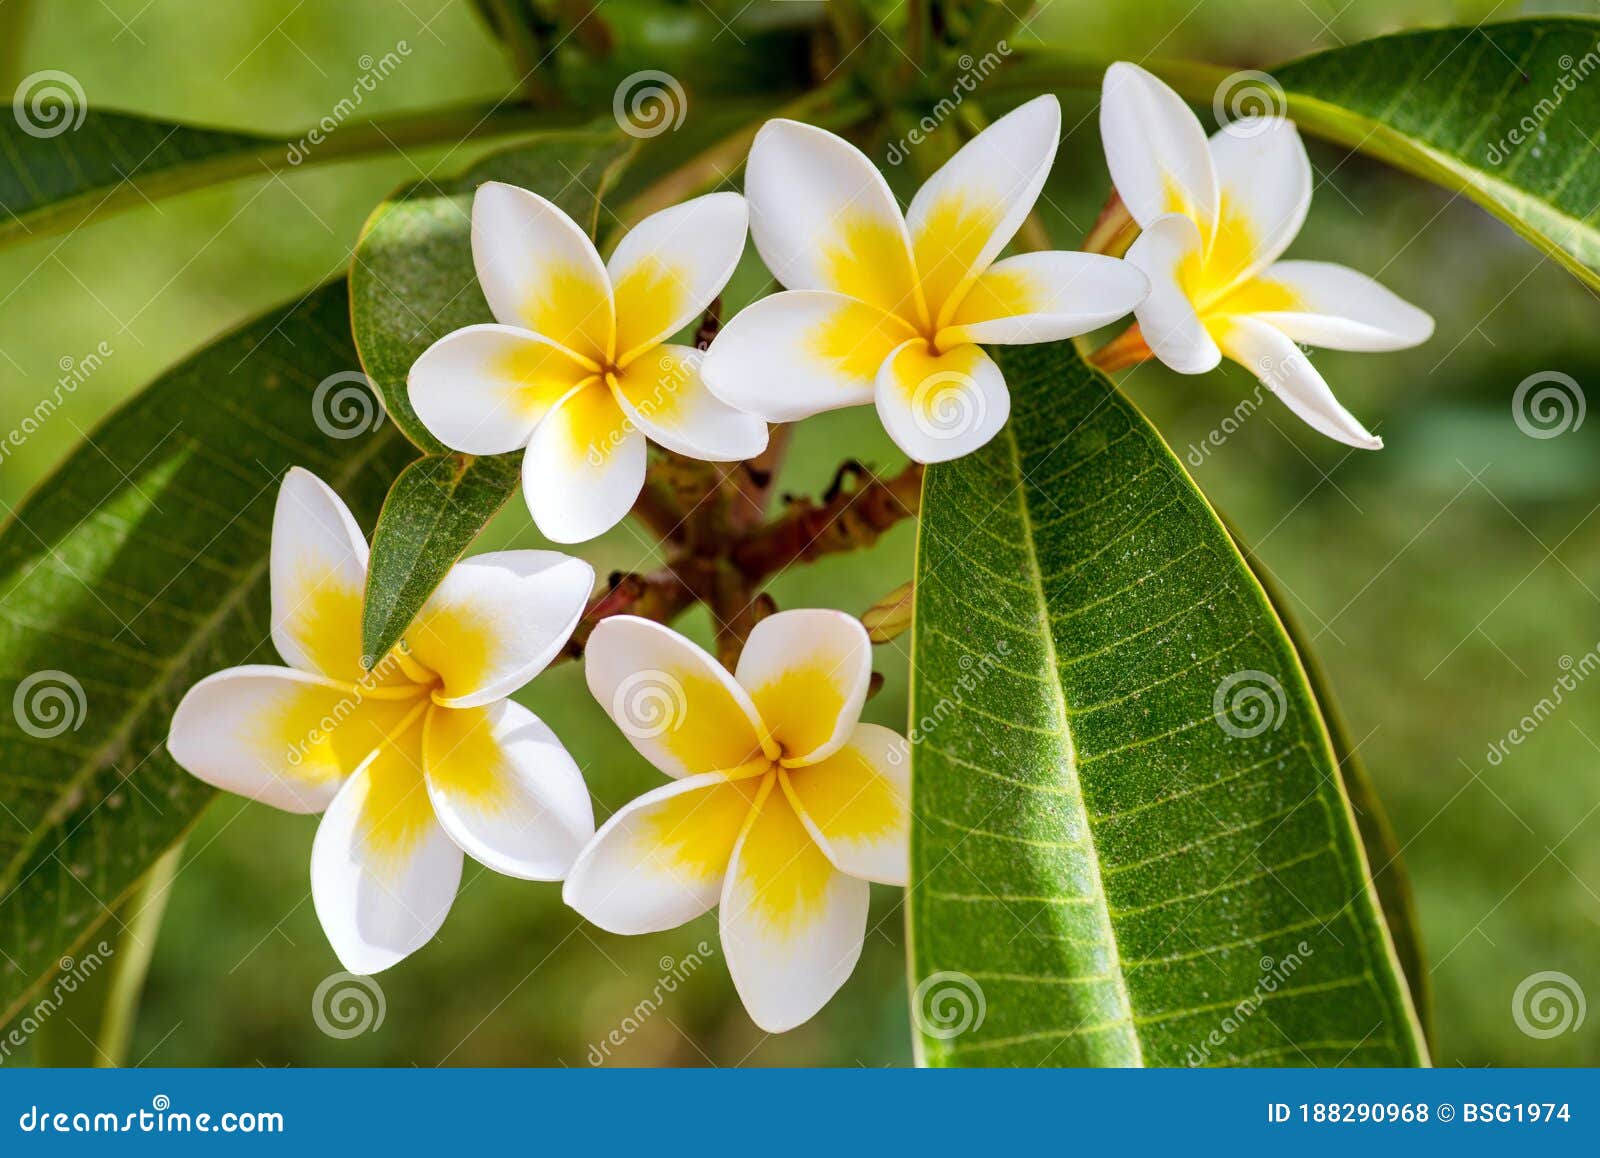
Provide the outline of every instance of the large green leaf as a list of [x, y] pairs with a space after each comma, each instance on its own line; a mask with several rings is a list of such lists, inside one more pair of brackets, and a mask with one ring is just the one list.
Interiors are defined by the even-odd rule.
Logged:
[[914, 620], [911, 942], [922, 1056], [939, 1064], [1413, 1064], [1426, 1059], [1419, 1028], [1383, 921], [1326, 730], [1290, 642], [1226, 532], [1170, 451], [1137, 411], [1065, 343], [1004, 352], [1014, 409], [1009, 424], [983, 451], [926, 472]]
[[[1529, 18], [1494, 24], [1403, 32], [1337, 48], [1275, 67], [1269, 76], [1190, 62], [1154, 61], [1145, 63], [1191, 102], [1224, 115], [1285, 109], [1302, 129], [1369, 154], [1463, 194], [1497, 216], [1588, 284], [1600, 288], [1600, 152], [1593, 138], [1600, 121], [1600, 87], [1592, 82], [1600, 67], [1600, 19], [1579, 16]], [[990, 87], [1031, 91], [1039, 87], [1098, 86], [1106, 64], [1068, 51], [1020, 50]]]
[[117, 903], [192, 824], [213, 791], [178, 768], [164, 750], [171, 714], [184, 690], [209, 672], [241, 662], [278, 662], [268, 636], [269, 532], [278, 479], [292, 464], [311, 468], [343, 495], [368, 528], [389, 483], [413, 452], [389, 425], [340, 439], [318, 383], [354, 373], [344, 284], [322, 288], [296, 306], [264, 317], [170, 370], [107, 421], [15, 513], [0, 535], [0, 867], [0, 1025], [9, 1020], [49, 981], [60, 959], [89, 941]]
[[1574, 17], [1529, 19], [1474, 27], [1408, 32], [1328, 51], [1282, 66], [1273, 73], [1288, 95], [1289, 113], [1304, 129], [1372, 154], [1422, 176], [1460, 190], [1591, 285], [1600, 287], [1600, 155], [1592, 137], [1600, 121], [1600, 87], [1589, 83], [1600, 69], [1600, 19]]
[[1228, 530], [1271, 603], [1300, 658], [1312, 692], [1327, 725], [1339, 771], [1355, 817], [1379, 901], [1424, 1034], [1431, 1046], [1433, 1040], [1431, 984], [1424, 957], [1410, 878], [1402, 858], [1402, 848], [1359, 751], [1352, 739], [1327, 675], [1285, 593], [1270, 572], [1250, 561], [1252, 553], [1231, 525]]
[[8, 209], [0, 221], [0, 246], [74, 228], [89, 220], [208, 185], [311, 165], [395, 154], [397, 150], [456, 142], [469, 137], [529, 131], [536, 124], [550, 126], [550, 114], [536, 118], [525, 110], [495, 111], [472, 109], [335, 127], [320, 144], [174, 124], [140, 116], [88, 108], [66, 74], [51, 74], [18, 96], [59, 92], [65, 100], [41, 99], [37, 112], [31, 99], [13, 107], [13, 115], [0, 120], [0, 202]]

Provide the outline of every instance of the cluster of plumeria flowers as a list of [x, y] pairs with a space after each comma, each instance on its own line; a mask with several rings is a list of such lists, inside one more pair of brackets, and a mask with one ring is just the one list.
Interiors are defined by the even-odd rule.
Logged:
[[[524, 449], [525, 494], [536, 526], [552, 541], [580, 543], [626, 516], [644, 485], [648, 442], [702, 461], [741, 461], [766, 447], [768, 425], [871, 401], [893, 440], [917, 462], [947, 461], [982, 447], [1005, 425], [1010, 404], [1002, 372], [981, 346], [1071, 339], [1133, 312], [1138, 325], [1112, 345], [1196, 374], [1226, 355], [1252, 368], [1312, 427], [1355, 446], [1381, 445], [1337, 401], [1295, 343], [1391, 350], [1425, 340], [1432, 320], [1362, 275], [1335, 265], [1277, 260], [1304, 220], [1312, 183], [1303, 145], [1289, 122], [1229, 126], [1210, 139], [1178, 96], [1140, 68], [1119, 63], [1106, 73], [1101, 120], [1113, 182], [1142, 232], [1123, 259], [1082, 252], [1039, 252], [999, 258], [1038, 200], [1058, 147], [1061, 111], [1053, 96], [1031, 100], [977, 135], [925, 184], [903, 215], [884, 178], [855, 146], [817, 127], [775, 119], [753, 140], [745, 194], [713, 193], [647, 216], [602, 260], [586, 233], [545, 199], [504, 183], [482, 185], [473, 204], [472, 256], [495, 323], [465, 327], [437, 341], [414, 364], [408, 394], [421, 421], [447, 446], [476, 455]], [[271, 538], [271, 637], [286, 666], [251, 665], [218, 672], [192, 687], [174, 714], [168, 748], [180, 764], [205, 782], [296, 813], [322, 813], [310, 860], [314, 908], [340, 962], [358, 974], [389, 968], [435, 937], [455, 899], [465, 855], [506, 876], [564, 882], [563, 899], [597, 926], [624, 935], [671, 929], [716, 907], [730, 974], [751, 1017], [767, 1031], [789, 1030], [817, 1013], [852, 973], [865, 937], [870, 881], [905, 886], [909, 868], [909, 764], [901, 735], [859, 719], [871, 680], [870, 641], [859, 620], [835, 610], [788, 610], [756, 623], [732, 672], [671, 628], [622, 615], [598, 623], [585, 648], [587, 686], [639, 752], [672, 781], [626, 805], [597, 830], [584, 776], [552, 730], [510, 697], [564, 650], [594, 585], [590, 565], [552, 550], [483, 553], [455, 565], [388, 656], [360, 655], [369, 548], [344, 502], [313, 474], [293, 469], [280, 489]], [[783, 289], [735, 315], [705, 351], [669, 341], [716, 299], [741, 259], [747, 232]]]

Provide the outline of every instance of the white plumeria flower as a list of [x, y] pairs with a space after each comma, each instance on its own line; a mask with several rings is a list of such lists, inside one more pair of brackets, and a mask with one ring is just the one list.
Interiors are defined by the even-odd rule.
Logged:
[[849, 977], [863, 949], [870, 881], [905, 885], [909, 866], [909, 764], [906, 740], [885, 727], [858, 722], [870, 678], [870, 642], [860, 622], [836, 610], [802, 610], [775, 614], [755, 625], [733, 675], [700, 648], [661, 624], [623, 615], [602, 620], [586, 644], [588, 687], [643, 756], [675, 782], [641, 796], [611, 817], [577, 858], [563, 891], [566, 902], [598, 926], [617, 934], [640, 934], [673, 928], [718, 905], [722, 943], [734, 984], [754, 1021], [770, 1033], [790, 1029], [813, 1017]]
[[1059, 340], [1087, 332], [1129, 312], [1149, 289], [1143, 274], [1118, 259], [1076, 252], [1040, 252], [995, 260], [1031, 211], [1051, 168], [1060, 133], [1060, 107], [1054, 96], [1042, 96], [1002, 117], [967, 144], [920, 189], [904, 216], [882, 175], [855, 146], [824, 130], [789, 120], [771, 120], [758, 132], [749, 155], [746, 183], [754, 242], [770, 271], [789, 290], [758, 301], [731, 319], [711, 345], [703, 371], [706, 384], [724, 401], [774, 422], [790, 421], [827, 410], [874, 402], [889, 436], [915, 461], [940, 462], [963, 456], [988, 442], [1006, 422], [1010, 401], [1001, 371], [977, 343], [1019, 344]]
[[623, 520], [640, 493], [646, 473], [646, 436], [668, 450], [703, 461], [738, 461], [762, 452], [768, 439], [764, 422], [725, 405], [701, 384], [699, 350], [665, 340], [703, 313], [731, 276], [742, 254], [747, 226], [746, 202], [736, 193], [712, 193], [655, 213], [630, 230], [604, 264], [586, 232], [549, 201], [519, 187], [491, 181], [478, 188], [472, 211], [472, 248], [478, 280], [498, 324], [472, 325], [448, 334], [424, 352], [409, 372], [409, 400], [424, 425], [446, 446], [471, 454], [498, 454], [524, 448], [524, 494], [536, 525], [551, 540], [570, 543], [591, 539]]
[[456, 894], [465, 852], [497, 872], [526, 879], [559, 881], [594, 830], [592, 808], [581, 772], [554, 734], [529, 710], [505, 698], [543, 669], [560, 650], [578, 621], [594, 579], [589, 564], [551, 551], [482, 553], [455, 566], [426, 603], [402, 645], [367, 672], [362, 666], [360, 627], [369, 552], [355, 521], [337, 495], [313, 474], [291, 469], [279, 492], [273, 524], [270, 565], [273, 643], [289, 667], [250, 665], [217, 672], [190, 688], [175, 712], [167, 745], [175, 761], [208, 784], [297, 813], [322, 812], [310, 862], [314, 908], [344, 968], [363, 975], [386, 969], [428, 942], [440, 927]]
[[1313, 182], [1307, 154], [1293, 122], [1284, 117], [1242, 117], [1207, 138], [1197, 117], [1176, 93], [1147, 71], [1130, 63], [1115, 63], [1105, 74], [1100, 114], [1101, 133], [1113, 184], [1141, 231], [1126, 256], [1149, 276], [1153, 291], [1135, 310], [1141, 337], [1152, 353], [1174, 371], [1193, 375], [1214, 369], [1224, 354], [1249, 369], [1311, 428], [1355, 448], [1378, 449], [1383, 444], [1341, 405], [1297, 343], [1343, 350], [1395, 350], [1420, 344], [1432, 334], [1433, 318], [1361, 273], [1330, 262], [1277, 260], [1301, 229], [1310, 203]]

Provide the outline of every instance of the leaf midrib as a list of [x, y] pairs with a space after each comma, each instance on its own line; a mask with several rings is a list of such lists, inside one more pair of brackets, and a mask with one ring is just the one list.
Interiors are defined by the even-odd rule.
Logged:
[[1082, 792], [1076, 744], [1069, 720], [1066, 692], [1060, 678], [1060, 666], [1036, 543], [1034, 522], [1027, 495], [1027, 476], [1023, 468], [1021, 450], [1012, 424], [1008, 422], [1002, 432], [1019, 480], [1016, 490], [1018, 515], [1024, 532], [1023, 548], [1041, 630], [1040, 635], [1049, 672], [1048, 685], [1059, 731], [1066, 747], [1066, 775], [1071, 799], [1082, 816], [1084, 836], [1081, 846], [1092, 876], [1094, 910], [1109, 958], [1107, 972], [1121, 1012], [1119, 1018], [1096, 1027], [1099, 1031], [1126, 1024], [1125, 1038], [1131, 1048], [1135, 1064], [1143, 1065], [1143, 1047], [1138, 1035], [1115, 929], [1112, 923], [1091, 819]]

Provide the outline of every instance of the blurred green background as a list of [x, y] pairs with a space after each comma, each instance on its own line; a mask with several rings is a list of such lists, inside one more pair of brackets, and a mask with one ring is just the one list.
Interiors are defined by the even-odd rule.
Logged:
[[[1600, 381], [1596, 297], [1472, 205], [1355, 156], [1312, 143], [1318, 186], [1309, 222], [1290, 256], [1339, 260], [1369, 272], [1437, 316], [1438, 332], [1424, 348], [1393, 355], [1316, 355], [1344, 402], [1387, 440], [1382, 453], [1353, 452], [1308, 432], [1271, 399], [1196, 466], [1196, 478], [1286, 588], [1312, 636], [1406, 851], [1434, 984], [1439, 1065], [1600, 1064], [1600, 1008], [1578, 1031], [1543, 1041], [1523, 1034], [1511, 1016], [1512, 991], [1534, 971], [1562, 970], [1600, 1002], [1600, 692], [1585, 687], [1497, 767], [1484, 755], [1600, 636], [1600, 420], [1546, 441], [1525, 437], [1511, 420], [1510, 395], [1528, 374], [1559, 369], [1586, 386]], [[674, 933], [626, 940], [584, 926], [560, 904], [558, 887], [504, 880], [469, 864], [461, 895], [437, 942], [380, 978], [387, 1011], [381, 1028], [345, 1041], [324, 1035], [312, 1020], [312, 992], [338, 966], [312, 914], [306, 870], [315, 821], [228, 799], [218, 800], [188, 845], [161, 935], [130, 1059], [148, 1064], [594, 1064], [598, 1046], [702, 940], [713, 952], [606, 1060], [611, 1065], [905, 1065], [910, 1057], [900, 893], [877, 888], [866, 952], [854, 977], [821, 1016], [786, 1036], [763, 1035], [741, 1010], [719, 956], [713, 915]], [[362, 220], [384, 192], [437, 160], [421, 153], [255, 180], [182, 197], [0, 254], [0, 407], [26, 411], [72, 359], [105, 342], [114, 352], [43, 430], [0, 464], [0, 496], [10, 507], [110, 410], [162, 369], [234, 325], [342, 271]], [[95, 107], [295, 136], [349, 92], [361, 58], [407, 40], [412, 53], [362, 106], [370, 116], [499, 97], [513, 77], [467, 3], [451, 0], [233, 0], [53, 0], [33, 5], [27, 33], [0, 53], [16, 76], [51, 67], [73, 73]], [[1025, 36], [1131, 59], [1191, 56], [1251, 68], [1408, 26], [1512, 17], [1540, 6], [1424, 0], [1052, 0]], [[602, 817], [660, 779], [627, 748], [567, 665], [518, 697], [555, 723], [588, 775]], [[914, 531], [902, 525], [870, 552], [792, 570], [773, 589], [780, 606], [831, 605], [859, 612], [910, 573]], [[1180, 379], [1150, 364], [1124, 378], [1181, 456], [1215, 429], [1255, 382], [1239, 369]], [[1091, 222], [1108, 188], [1089, 93], [1062, 93], [1068, 132], [1043, 210], [1056, 244], [1073, 247]], [[899, 459], [868, 407], [804, 422], [780, 490], [814, 494], [846, 455], [892, 469]], [[878, 651], [885, 684], [867, 718], [903, 728], [907, 656], [893, 644]], [[583, 550], [601, 574], [648, 560], [643, 533], [627, 525]], [[513, 502], [482, 545], [539, 545], [520, 502]], [[731, 297], [756, 293], [766, 279], [749, 259]]]

